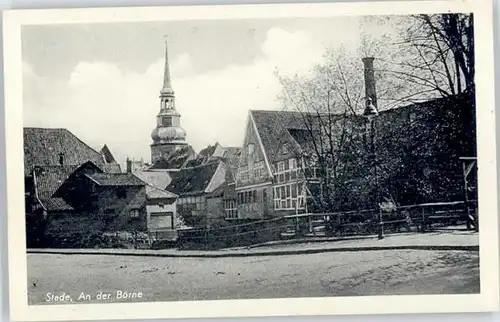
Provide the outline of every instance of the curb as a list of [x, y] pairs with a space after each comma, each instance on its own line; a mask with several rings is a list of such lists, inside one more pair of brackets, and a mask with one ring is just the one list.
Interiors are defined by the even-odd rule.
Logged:
[[[246, 249], [250, 249], [271, 246], [287, 245], [294, 244], [317, 243], [329, 242], [348, 241], [356, 241], [361, 240], [376, 239], [378, 235], [366, 235], [364, 236], [342, 237], [313, 237], [283, 240], [273, 241], [256, 244], [245, 247], [228, 248], [228, 250], [232, 250], [236, 251]], [[411, 233], [398, 233], [397, 236], [414, 235]], [[386, 234], [387, 237], [391, 236], [391, 234]]]
[[379, 246], [357, 247], [344, 247], [326, 248], [295, 250], [291, 250], [252, 252], [234, 252], [210, 254], [211, 253], [185, 254], [173, 254], [151, 253], [125, 252], [121, 253], [117, 252], [95, 251], [91, 252], [81, 251], [35, 250], [27, 250], [27, 254], [48, 254], [71, 255], [98, 255], [121, 256], [150, 257], [181, 258], [216, 258], [239, 257], [272, 256], [289, 255], [312, 254], [334, 252], [346, 252], [369, 251], [396, 250], [418, 250], [441, 251], [479, 251], [479, 246], [465, 245], [466, 246], [446, 245], [415, 245], [413, 246]]

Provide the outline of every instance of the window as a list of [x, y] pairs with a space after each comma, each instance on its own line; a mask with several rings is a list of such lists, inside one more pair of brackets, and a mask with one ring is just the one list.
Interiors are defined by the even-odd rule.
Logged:
[[241, 166], [239, 170], [239, 180], [241, 181], [245, 181], [249, 180], [249, 175], [248, 166]]
[[300, 209], [304, 208], [304, 200], [305, 194], [304, 183], [292, 183], [274, 187], [274, 206], [275, 210], [289, 210]]
[[139, 218], [140, 213], [138, 209], [132, 209], [130, 212], [130, 218]]
[[277, 162], [273, 168], [278, 170], [274, 174], [274, 179], [275, 183], [281, 183], [290, 181], [298, 179], [298, 173], [299, 169], [297, 166], [297, 160], [294, 158], [292, 158], [284, 161]]
[[245, 204], [252, 203], [256, 203], [258, 198], [257, 197], [257, 192], [256, 190], [252, 190], [250, 191], [238, 192], [237, 194], [237, 198], [238, 204]]
[[191, 197], [179, 198], [177, 204], [179, 212], [185, 214], [195, 216], [200, 215], [204, 215], [206, 212], [205, 201], [204, 197], [200, 196], [194, 197], [189, 196]]
[[226, 218], [229, 219], [237, 219], [238, 217], [238, 212], [236, 204], [237, 203], [233, 200], [226, 200], [225, 203], [225, 210]]
[[116, 196], [121, 199], [125, 199], [127, 194], [126, 195], [126, 190], [122, 188], [117, 188], [116, 192]]
[[265, 177], [265, 166], [264, 161], [256, 162], [253, 170], [253, 175], [255, 179], [259, 179]]
[[162, 117], [162, 125], [168, 127], [172, 126], [172, 118], [170, 117]]
[[284, 143], [282, 147], [283, 154], [285, 155], [289, 153], [288, 143]]

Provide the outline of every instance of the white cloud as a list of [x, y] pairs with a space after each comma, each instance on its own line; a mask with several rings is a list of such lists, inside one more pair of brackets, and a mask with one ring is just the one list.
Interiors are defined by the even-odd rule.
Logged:
[[[162, 85], [163, 69], [163, 59], [151, 64], [144, 73], [125, 72], [115, 65], [105, 62], [80, 62], [74, 69], [66, 83], [52, 82], [38, 77], [25, 63], [24, 75], [25, 91], [25, 126], [65, 127], [96, 148], [106, 143], [122, 163], [127, 156], [149, 160], [151, 139], [150, 134], [155, 125], [155, 117], [159, 107], [159, 91]], [[261, 55], [247, 65], [229, 65], [224, 68], [195, 75], [191, 58], [188, 54], [171, 57], [171, 69], [173, 86], [176, 93], [177, 110], [182, 114], [181, 123], [187, 133], [187, 140], [197, 150], [217, 141], [224, 145], [241, 145], [248, 109], [279, 109], [279, 104], [276, 99], [280, 86], [274, 74], [275, 69], [288, 73], [305, 73], [322, 58], [323, 48], [312, 36], [304, 32], [291, 32], [278, 28], [268, 30], [266, 41], [261, 45]]]

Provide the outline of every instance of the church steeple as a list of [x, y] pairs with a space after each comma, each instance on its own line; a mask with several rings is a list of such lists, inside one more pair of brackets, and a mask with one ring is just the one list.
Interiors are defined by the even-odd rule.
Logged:
[[165, 59], [164, 72], [163, 87], [161, 91], [161, 94], [174, 96], [174, 92], [172, 87], [169, 63], [168, 54], [168, 43], [166, 38], [165, 41]]
[[161, 108], [161, 112], [164, 110], [172, 110], [171, 113], [174, 112], [176, 113], [175, 108], [175, 94], [171, 82], [170, 69], [169, 65], [168, 52], [168, 44], [165, 38], [165, 58], [164, 73], [163, 86], [160, 92]]
[[172, 87], [168, 55], [168, 47], [166, 39], [165, 41], [165, 60], [163, 86], [160, 92], [160, 110], [156, 117], [157, 119], [157, 125], [151, 134], [153, 142], [151, 146], [152, 158], [153, 163], [160, 158], [178, 149], [187, 145], [185, 141], [186, 134], [180, 125], [180, 115], [177, 111], [175, 105], [175, 98], [174, 91]]

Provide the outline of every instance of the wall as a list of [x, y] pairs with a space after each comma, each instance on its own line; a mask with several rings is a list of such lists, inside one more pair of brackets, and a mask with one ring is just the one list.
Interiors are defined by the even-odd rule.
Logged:
[[[268, 170], [264, 160], [264, 153], [259, 143], [258, 136], [255, 130], [253, 122], [251, 117], [249, 117], [247, 123], [247, 129], [245, 135], [241, 156], [236, 177], [236, 183], [238, 187], [262, 183], [270, 180]], [[248, 172], [244, 171], [246, 166]], [[249, 146], [253, 146], [253, 148], [249, 148]]]
[[[177, 213], [176, 206], [176, 202], [170, 203], [162, 202], [154, 200], [155, 201], [150, 201], [146, 207], [147, 213], [147, 223], [148, 231], [154, 231], [167, 230], [172, 230], [176, 228], [175, 225], [176, 220], [175, 219]], [[152, 225], [151, 218], [152, 213], [172, 213], [172, 227], [166, 228], [168, 227], [156, 227]], [[159, 205], [162, 204], [162, 206]]]
[[207, 222], [206, 221], [207, 217], [206, 216], [207, 207], [206, 200], [204, 195], [200, 194], [196, 195], [180, 197], [177, 200], [177, 212], [180, 217], [182, 217], [186, 225], [192, 227], [205, 227]]
[[225, 213], [224, 204], [222, 198], [222, 196], [219, 196], [215, 197], [208, 197], [206, 198], [206, 202], [207, 218], [209, 223], [215, 221], [217, 221], [221, 219], [225, 219]]
[[219, 164], [209, 184], [206, 188], [205, 191], [206, 193], [210, 193], [214, 191], [214, 190], [218, 188], [225, 183], [226, 175], [226, 166], [223, 162], [219, 162]]
[[[116, 187], [96, 187], [93, 195], [95, 211], [101, 213], [107, 214], [116, 218], [110, 222], [109, 230], [130, 230], [147, 231], [147, 213], [145, 208], [146, 202], [146, 190], [144, 186], [140, 187], [127, 187], [123, 190], [127, 193], [122, 197], [118, 195]], [[131, 218], [131, 210], [139, 210], [139, 218]]]
[[103, 215], [93, 214], [49, 214], [45, 223], [45, 232], [40, 247], [61, 248], [92, 248], [97, 246], [101, 246], [101, 236], [106, 230], [108, 223], [107, 217]]
[[271, 216], [272, 209], [272, 189], [270, 188], [270, 184], [253, 188], [250, 187], [242, 190], [238, 190], [236, 193], [237, 199], [236, 197], [238, 212], [238, 219], [262, 219]]

